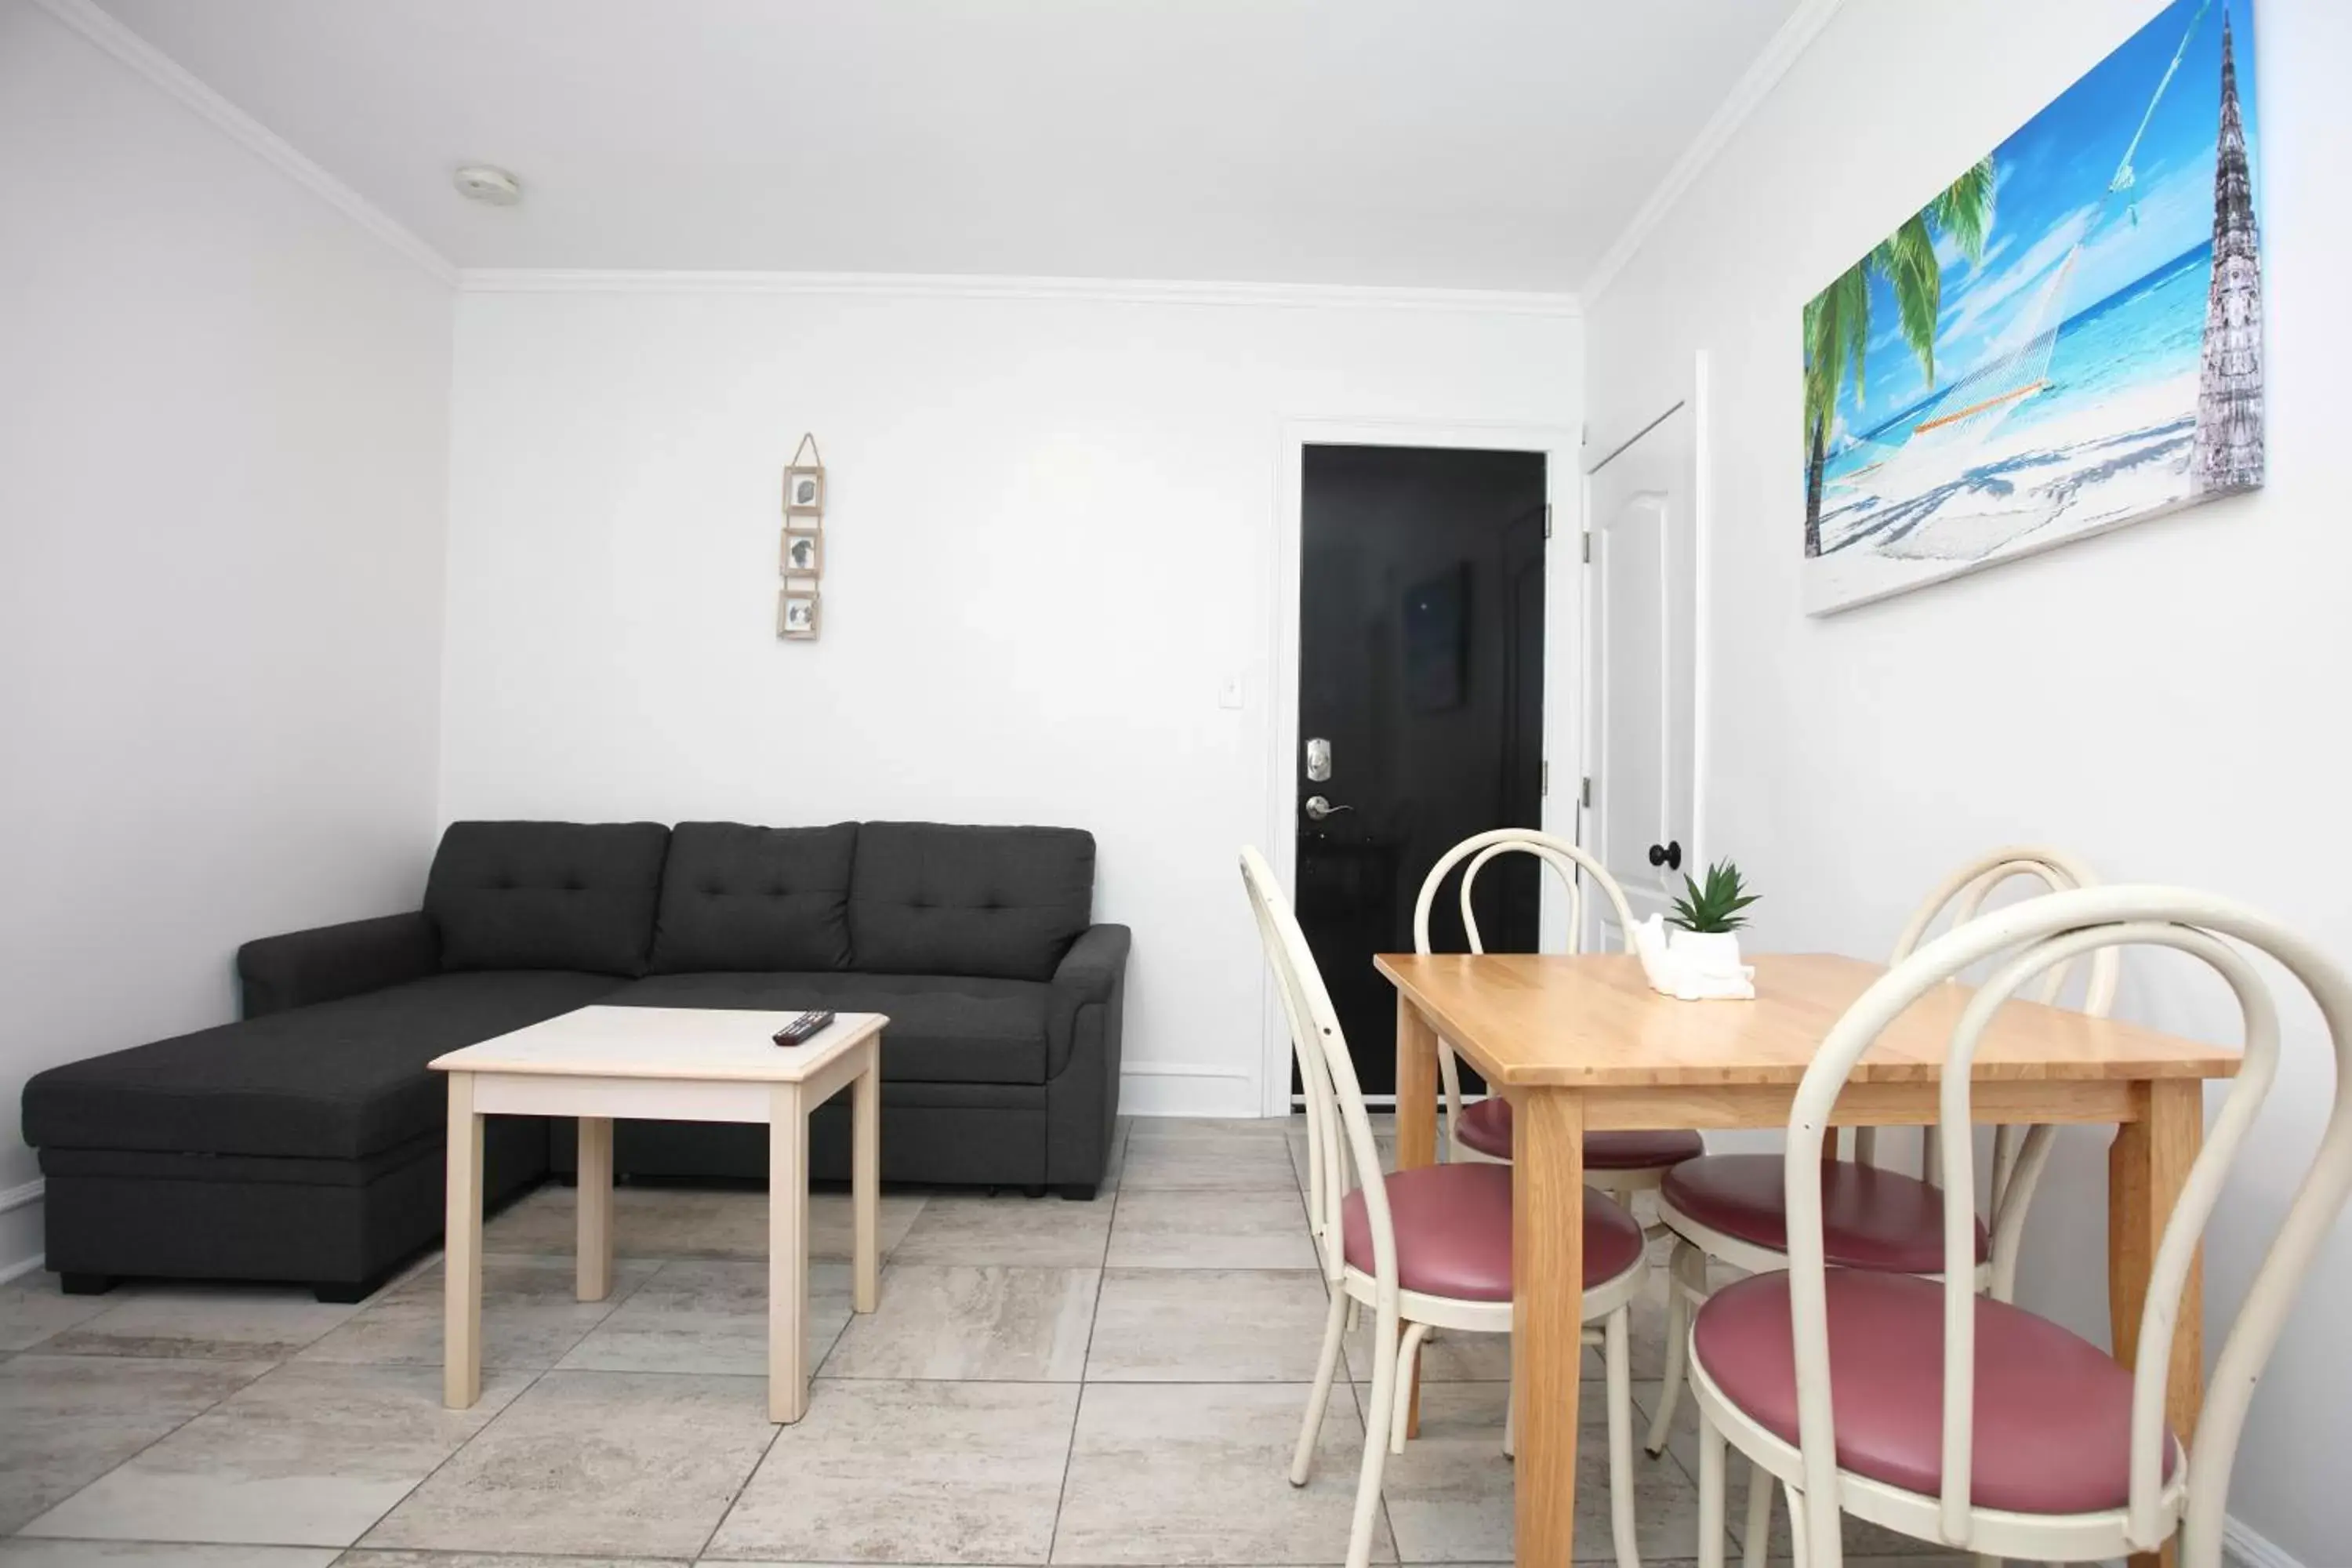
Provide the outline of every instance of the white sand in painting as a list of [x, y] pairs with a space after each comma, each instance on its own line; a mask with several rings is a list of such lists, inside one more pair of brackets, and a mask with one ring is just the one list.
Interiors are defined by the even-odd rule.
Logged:
[[2190, 473], [2198, 381], [2193, 374], [2108, 394], [2095, 404], [2032, 423], [2011, 422], [1980, 444], [1917, 442], [1867, 475], [1864, 484], [1840, 486], [1822, 528], [1829, 548], [1816, 563], [1815, 603], [1852, 602], [1994, 560], [2032, 551], [2185, 503], [2197, 494]]

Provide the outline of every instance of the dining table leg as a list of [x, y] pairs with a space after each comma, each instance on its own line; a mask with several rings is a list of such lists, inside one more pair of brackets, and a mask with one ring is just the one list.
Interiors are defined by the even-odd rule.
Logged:
[[1436, 1152], [1438, 1064], [1436, 1031], [1409, 998], [1399, 994], [1396, 1027], [1395, 1119], [1398, 1170], [1416, 1169], [1434, 1163]]
[[1570, 1089], [1528, 1089], [1513, 1093], [1513, 1334], [1517, 1437], [1515, 1496], [1516, 1562], [1519, 1568], [1567, 1568], [1572, 1558], [1582, 1349], [1583, 1110], [1581, 1096]]
[[[2127, 1365], [2136, 1364], [2142, 1318], [2157, 1249], [2203, 1142], [2203, 1081], [2197, 1079], [2160, 1079], [2136, 1086], [2141, 1117], [2120, 1124], [2109, 1152], [2109, 1294], [2112, 1340], [2117, 1358]], [[2185, 1440], [2193, 1435], [2202, 1403], [2202, 1247], [2189, 1269], [2176, 1319], [2167, 1384], [2167, 1417], [2171, 1430]], [[2172, 1568], [2177, 1546], [2168, 1542], [2162, 1552], [2133, 1554], [2132, 1568]]]

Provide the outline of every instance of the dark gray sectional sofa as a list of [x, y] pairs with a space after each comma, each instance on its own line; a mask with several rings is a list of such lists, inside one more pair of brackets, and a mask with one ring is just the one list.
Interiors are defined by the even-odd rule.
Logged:
[[[589, 1004], [884, 1012], [883, 1175], [889, 1181], [1013, 1185], [1090, 1198], [1104, 1171], [1116, 1112], [1128, 929], [1091, 921], [1094, 841], [1076, 829], [880, 823], [779, 829], [731, 824], [465, 822], [447, 828], [420, 910], [251, 942], [238, 952], [244, 1020], [41, 1072], [24, 1089], [23, 1129], [45, 1173], [47, 1263], [72, 1290], [98, 1290], [126, 1276], [306, 1281], [325, 1299], [355, 1299], [440, 1234], [446, 1113], [443, 1085], [425, 1065], [437, 1055]], [[615, 1130], [615, 1170], [620, 1175], [764, 1178], [765, 1134], [756, 1127], [625, 1121]], [[571, 1122], [495, 1116], [486, 1134], [486, 1201], [496, 1205], [574, 1163]], [[847, 1176], [845, 1110], [828, 1104], [814, 1116], [811, 1169], [820, 1179]]]

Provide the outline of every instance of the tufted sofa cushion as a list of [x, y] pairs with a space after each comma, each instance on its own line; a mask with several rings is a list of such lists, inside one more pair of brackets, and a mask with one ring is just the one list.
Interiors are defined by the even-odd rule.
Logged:
[[453, 823], [446, 832], [429, 874], [424, 908], [439, 931], [444, 970], [556, 969], [626, 975], [644, 973], [669, 829], [654, 823], [586, 825], [520, 821]]
[[820, 971], [846, 969], [851, 956], [847, 902], [858, 828], [853, 822], [803, 829], [702, 822], [679, 824], [673, 829], [665, 867], [649, 968], [656, 973], [704, 972]]
[[1095, 843], [1083, 830], [1029, 826], [989, 826], [868, 822], [860, 826], [848, 901], [854, 968], [872, 973], [922, 973], [1050, 981], [1060, 960], [1091, 922]]
[[701, 973], [659, 974], [631, 984], [603, 1000], [613, 1005], [727, 1008], [784, 1013], [815, 1008], [886, 1014], [889, 1019], [881, 1047], [885, 1082], [1043, 1085], [1048, 1080], [1051, 986], [1036, 983], [978, 977], [846, 973]]

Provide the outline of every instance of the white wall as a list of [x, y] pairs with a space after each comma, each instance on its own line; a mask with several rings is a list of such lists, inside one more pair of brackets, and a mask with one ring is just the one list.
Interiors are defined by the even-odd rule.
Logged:
[[[232, 1018], [234, 946], [252, 936], [414, 904], [434, 834], [450, 307], [449, 289], [27, 0], [0, 0], [0, 1192], [29, 1196], [37, 1168], [14, 1116], [22, 1080], [40, 1068]], [[38, 1252], [38, 1205], [0, 1213], [0, 1271]]]
[[[1239, 303], [1213, 289], [1183, 302], [1095, 289], [983, 299], [952, 288], [665, 291], [643, 285], [618, 291], [469, 292], [460, 300], [454, 412], [443, 815], [717, 818], [780, 824], [894, 817], [1078, 825], [1098, 837], [1097, 916], [1136, 928], [1126, 1012], [1129, 1110], [1257, 1114], [1263, 968], [1234, 873], [1239, 845], [1269, 843], [1269, 728], [1277, 450], [1286, 417], [1575, 425], [1579, 413], [1581, 332], [1573, 316], [1333, 304]], [[780, 468], [806, 427], [822, 441], [829, 493], [822, 641], [775, 640]], [[1226, 678], [1242, 679], [1244, 706], [1218, 705]]]
[[[2012, 130], [2157, 10], [2153, 0], [1980, 0], [1964, 6], [1852, 0], [1589, 310], [1594, 437], [1640, 417], [1693, 348], [1712, 353], [1715, 584], [1710, 852], [1737, 855], [1764, 892], [1757, 929], [1768, 945], [1876, 952], [1890, 944], [1912, 900], [1971, 853], [2012, 839], [2067, 845], [2113, 879], [2188, 883], [2244, 898], [2300, 926], [2352, 962], [2352, 910], [2340, 881], [2352, 858], [2341, 685], [2351, 662], [2352, 443], [2344, 437], [2352, 310], [2340, 279], [2352, 242], [2338, 167], [2352, 128], [2342, 68], [2352, 57], [2352, 12], [2312, 0], [2265, 0], [2257, 12], [2271, 479], [2266, 489], [1826, 620], [1801, 615], [1800, 310], [1803, 300], [1952, 174]], [[2258, 1399], [2232, 1489], [2232, 1513], [2311, 1564], [2341, 1561], [2352, 1524], [2342, 1457], [2352, 1445], [2352, 1359], [2341, 1352], [2342, 1303], [2352, 1299], [2352, 1237], [2339, 1227]], [[2294, 1014], [2294, 1058], [2211, 1236], [2208, 1321], [2226, 1325], [2260, 1247], [2314, 1145], [2330, 1078], [2305, 1008]], [[2036, 1226], [2027, 1292], [2104, 1339], [2102, 1148], [2088, 1132], [2068, 1139]], [[2127, 964], [2125, 1011], [2190, 1033], [2221, 1031], [2215, 993], [2142, 954]]]

